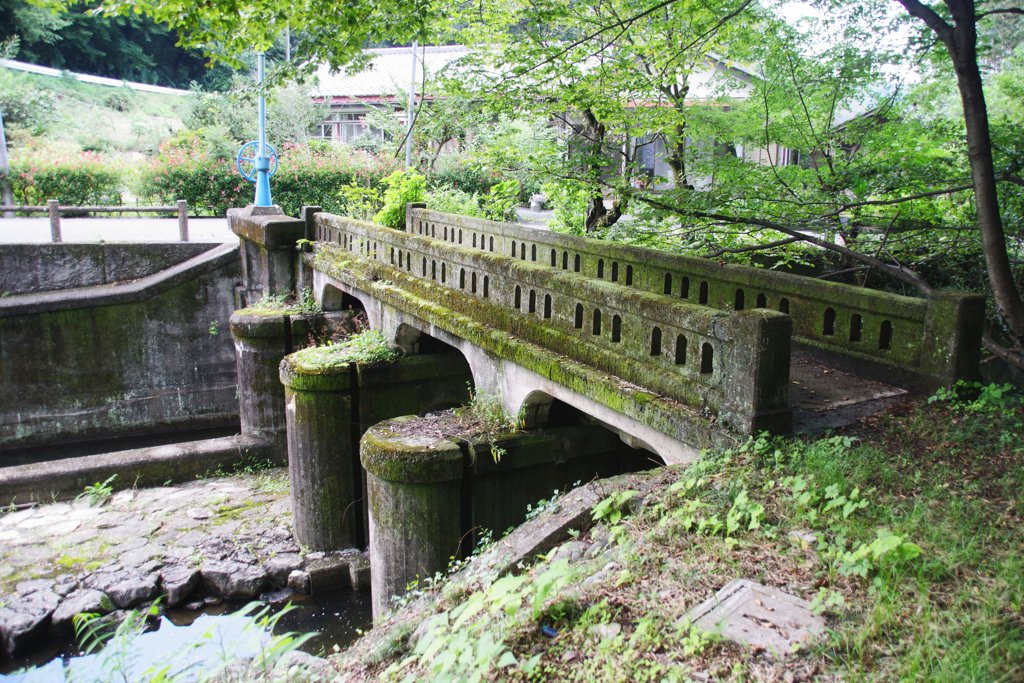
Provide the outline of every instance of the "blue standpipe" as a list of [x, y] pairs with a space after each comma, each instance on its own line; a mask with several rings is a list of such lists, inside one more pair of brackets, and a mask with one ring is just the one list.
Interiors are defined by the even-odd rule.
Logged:
[[[274, 207], [269, 180], [277, 172], [277, 151], [266, 142], [266, 109], [265, 98], [261, 95], [259, 99], [259, 140], [246, 143], [240, 150], [236, 159], [239, 172], [247, 179], [255, 183], [254, 207]], [[258, 82], [263, 85], [265, 74], [265, 57], [262, 53], [258, 57]]]
[[[269, 182], [270, 159], [267, 154], [266, 133], [266, 107], [264, 95], [260, 94], [259, 99], [259, 146], [258, 155], [255, 162], [255, 169], [257, 177], [254, 202], [254, 206], [261, 207], [273, 207]], [[260, 86], [264, 84], [265, 72], [265, 56], [261, 52], [258, 56], [258, 77]]]

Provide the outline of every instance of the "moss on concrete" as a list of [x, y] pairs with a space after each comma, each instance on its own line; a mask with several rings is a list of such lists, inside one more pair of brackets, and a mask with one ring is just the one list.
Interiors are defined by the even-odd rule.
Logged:
[[430, 435], [400, 435], [394, 430], [403, 423], [415, 422], [417, 416], [405, 416], [386, 421], [374, 426], [364, 434], [360, 444], [360, 459], [366, 470], [384, 481], [421, 484], [456, 480], [462, 478], [462, 453], [457, 443], [447, 438]]

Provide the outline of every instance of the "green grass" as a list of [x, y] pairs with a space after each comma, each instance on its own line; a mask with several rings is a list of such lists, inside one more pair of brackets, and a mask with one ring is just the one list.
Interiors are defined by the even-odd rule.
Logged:
[[[720, 681], [788, 680], [1024, 682], [1024, 525], [1021, 520], [1024, 473], [1024, 409], [1015, 397], [985, 395], [981, 401], [957, 403], [943, 401], [911, 407], [900, 415], [869, 420], [838, 435], [792, 440], [759, 438], [728, 452], [710, 453], [689, 468], [666, 468], [652, 474], [655, 489], [644, 497], [619, 493], [595, 510], [598, 523], [580, 538], [610, 541], [608, 555], [569, 564], [542, 559], [514, 583], [439, 588], [436, 608], [449, 624], [369, 670], [342, 658], [339, 663], [358, 680], [377, 680], [388, 667], [394, 680], [449, 680], [459, 673], [519, 681], [687, 681], [692, 671]], [[828, 619], [828, 636], [795, 657], [778, 662], [680, 622], [686, 612], [733, 578], [749, 578], [803, 597]], [[584, 580], [614, 560], [618, 564], [602, 582], [584, 587]], [[817, 536], [816, 543], [801, 542], [789, 534], [797, 530]], [[540, 634], [542, 624], [557, 629], [555, 638]]]
[[[140, 155], [155, 155], [161, 142], [183, 126], [183, 121], [190, 112], [189, 97], [127, 90], [123, 88], [85, 83], [64, 77], [50, 77], [8, 70], [14, 82], [25, 84], [33, 89], [53, 91], [60, 96], [59, 111], [62, 119], [48, 125], [42, 138], [48, 145], [127, 156], [134, 160]], [[12, 154], [17, 158], [19, 145], [28, 144], [12, 129], [9, 140]], [[111, 105], [119, 98], [131, 101], [131, 107], [121, 112]]]
[[[53, 77], [11, 70], [12, 75], [35, 88], [52, 90], [60, 95], [66, 101], [70, 99], [82, 104], [107, 108], [110, 96], [118, 91], [117, 87], [81, 82], [69, 77]], [[131, 112], [143, 115], [155, 115], [167, 117], [183, 118], [188, 112], [188, 99], [182, 96], [135, 91], [134, 95], [135, 105]]]

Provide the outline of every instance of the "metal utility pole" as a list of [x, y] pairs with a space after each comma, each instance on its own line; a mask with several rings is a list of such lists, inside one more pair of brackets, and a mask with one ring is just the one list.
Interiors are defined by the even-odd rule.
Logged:
[[262, 88], [265, 78], [265, 55], [261, 52], [258, 56], [258, 78], [261, 89], [259, 99], [258, 154], [255, 165], [257, 177], [254, 205], [265, 207], [273, 206], [269, 182], [270, 159], [267, 153], [266, 134], [266, 107], [265, 98], [262, 92]]
[[[13, 198], [12, 187], [8, 178], [9, 172], [9, 164], [7, 147], [4, 127], [2, 110], [0, 110], [0, 173], [4, 176], [0, 184], [0, 196], [2, 196], [2, 203], [4, 207], [13, 206]], [[14, 218], [14, 212], [13, 211], [3, 210], [3, 218]]]
[[411, 166], [412, 140], [412, 132], [414, 115], [415, 97], [416, 73], [416, 57], [417, 43], [415, 40], [412, 45], [412, 63], [408, 104], [407, 113], [406, 156], [405, 157], [405, 168], [408, 172]]

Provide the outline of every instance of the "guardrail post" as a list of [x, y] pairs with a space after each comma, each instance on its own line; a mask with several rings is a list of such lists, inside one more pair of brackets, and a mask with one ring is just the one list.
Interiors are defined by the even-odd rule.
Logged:
[[60, 212], [59, 201], [54, 199], [47, 200], [47, 208], [49, 217], [51, 233], [51, 240], [54, 244], [62, 242], [60, 219]]
[[187, 210], [187, 201], [183, 199], [179, 199], [177, 202], [177, 212], [179, 228], [180, 241], [185, 242], [189, 242], [189, 232]]

